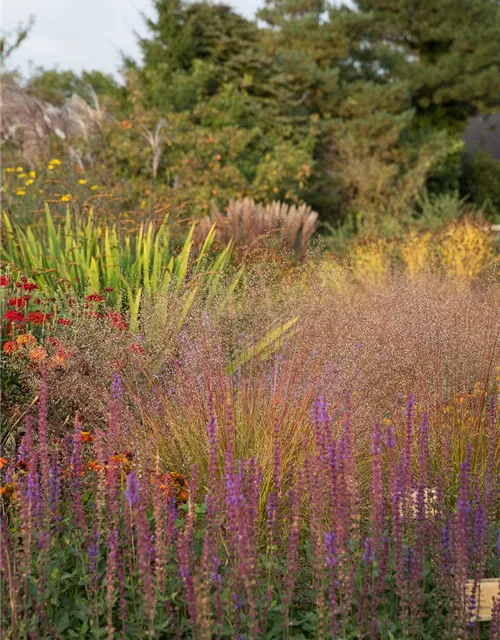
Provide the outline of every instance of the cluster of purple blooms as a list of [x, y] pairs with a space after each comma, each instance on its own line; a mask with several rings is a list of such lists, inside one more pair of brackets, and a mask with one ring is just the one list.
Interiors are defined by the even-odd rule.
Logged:
[[[459, 463], [436, 460], [430, 445], [430, 426], [426, 415], [416, 421], [414, 396], [406, 402], [406, 431], [398, 437], [391, 425], [374, 425], [371, 450], [362, 459], [369, 462], [369, 482], [364, 482], [355, 438], [350, 397], [346, 397], [340, 425], [330, 418], [326, 401], [318, 396], [311, 411], [311, 441], [304, 443], [302, 459], [289, 463], [278, 420], [273, 426], [272, 458], [266, 471], [257, 457], [237, 459], [237, 421], [229, 407], [223, 417], [216, 416], [211, 396], [208, 400], [207, 473], [202, 479], [196, 466], [189, 471], [190, 502], [182, 507], [162, 488], [155, 459], [136, 461], [129, 470], [111, 462], [119, 439], [121, 385], [118, 376], [114, 379], [108, 432], [97, 430], [88, 446], [81, 441], [82, 424], [77, 418], [74, 433], [52, 444], [47, 431], [47, 383], [42, 381], [37, 430], [29, 417], [18, 456], [2, 470], [1, 485], [15, 487], [10, 497], [2, 496], [2, 621], [12, 637], [74, 637], [84, 629], [106, 629], [107, 637], [224, 638], [303, 637], [307, 638], [392, 637], [500, 638], [500, 592], [492, 605], [492, 621], [486, 624], [476, 622], [482, 578], [500, 576], [500, 484], [495, 472], [500, 439], [495, 400], [491, 398], [484, 469], [480, 474], [470, 449]], [[86, 602], [85, 614], [67, 604], [69, 593], [71, 602]], [[99, 472], [87, 472], [88, 448]]]

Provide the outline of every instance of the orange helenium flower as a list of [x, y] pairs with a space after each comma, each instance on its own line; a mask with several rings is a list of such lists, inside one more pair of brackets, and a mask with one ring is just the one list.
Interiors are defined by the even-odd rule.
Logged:
[[18, 345], [22, 346], [31, 347], [36, 345], [37, 341], [35, 337], [31, 334], [21, 334], [17, 337], [16, 341]]
[[7, 354], [10, 354], [16, 352], [19, 348], [17, 343], [12, 341], [8, 341], [4, 343], [3, 348], [3, 352]]
[[31, 350], [28, 355], [29, 359], [35, 362], [40, 361], [46, 359], [48, 355], [46, 350], [41, 346], [38, 346]]
[[177, 504], [177, 505], [184, 504], [188, 501], [189, 495], [189, 485], [185, 476], [177, 472], [172, 472], [165, 474], [162, 485], [160, 483], [160, 488], [165, 492], [167, 496], [173, 495]]

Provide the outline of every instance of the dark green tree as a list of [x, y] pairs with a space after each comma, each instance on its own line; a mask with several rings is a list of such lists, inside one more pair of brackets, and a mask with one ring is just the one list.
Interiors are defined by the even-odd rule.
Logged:
[[357, 10], [369, 13], [372, 17], [367, 37], [369, 45], [383, 65], [385, 71], [393, 78], [408, 82], [411, 92], [411, 103], [415, 109], [419, 125], [461, 131], [468, 117], [480, 110], [500, 106], [500, 3], [495, 0], [357, 0]]

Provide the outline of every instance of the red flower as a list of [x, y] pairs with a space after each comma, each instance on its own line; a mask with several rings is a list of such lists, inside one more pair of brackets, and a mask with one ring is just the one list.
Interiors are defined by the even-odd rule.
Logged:
[[9, 277], [5, 275], [0, 275], [0, 287], [6, 287], [9, 285], [11, 281]]
[[106, 287], [102, 290], [107, 293], [114, 291], [112, 290], [115, 290], [111, 287]]
[[34, 283], [26, 282], [24, 283], [23, 284], [23, 290], [26, 291], [32, 291], [40, 288]]
[[86, 301], [89, 302], [101, 302], [105, 299], [103, 297], [96, 293], [93, 293], [86, 297]]
[[72, 321], [66, 318], [60, 318], [56, 321], [60, 324], [63, 325], [68, 326], [72, 325]]
[[129, 350], [130, 352], [142, 355], [145, 354], [145, 350], [144, 347], [134, 343], [135, 344], [130, 345]]
[[27, 322], [31, 322], [34, 324], [40, 325], [49, 320], [52, 314], [48, 313], [43, 313], [39, 311], [35, 311], [27, 314], [26, 319]]
[[14, 298], [10, 298], [8, 301], [8, 306], [15, 306], [19, 308], [24, 306], [25, 305], [25, 301], [20, 297], [16, 297]]
[[13, 322], [21, 322], [24, 320], [24, 316], [21, 312], [13, 310], [10, 310], [6, 312], [4, 316], [6, 320]]
[[18, 281], [18, 282], [15, 283], [15, 286], [19, 288], [22, 288], [23, 287], [23, 283]]
[[31, 299], [31, 295], [27, 294], [23, 296], [23, 300], [27, 302], [28, 301]]
[[33, 304], [39, 305], [41, 304], [41, 300], [40, 298], [36, 298], [33, 302], [35, 303]]
[[125, 330], [129, 327], [120, 313], [115, 311], [107, 313], [107, 317], [113, 327], [121, 330]]

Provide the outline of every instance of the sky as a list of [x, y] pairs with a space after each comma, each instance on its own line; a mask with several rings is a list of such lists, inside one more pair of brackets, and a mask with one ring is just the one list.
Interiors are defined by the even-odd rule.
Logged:
[[[0, 0], [2, 11], [2, 33], [8, 33], [14, 30], [19, 23], [26, 22], [31, 15], [35, 21], [29, 37], [7, 62], [7, 69], [18, 69], [25, 76], [29, 74], [30, 70], [39, 66], [50, 69], [81, 71], [95, 69], [108, 73], [117, 74], [120, 64], [120, 50], [137, 59], [139, 55], [134, 30], [143, 35], [147, 33], [140, 13], [151, 13], [152, 0]], [[257, 8], [262, 4], [262, 0], [228, 0], [230, 4], [241, 14], [252, 19]]]

